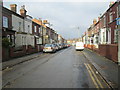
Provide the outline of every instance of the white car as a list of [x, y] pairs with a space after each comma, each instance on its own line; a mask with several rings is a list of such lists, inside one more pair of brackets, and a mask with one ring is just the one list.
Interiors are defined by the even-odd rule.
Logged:
[[84, 43], [82, 42], [76, 42], [75, 49], [78, 50], [84, 50]]
[[54, 44], [46, 44], [43, 49], [43, 52], [56, 52], [56, 49]]

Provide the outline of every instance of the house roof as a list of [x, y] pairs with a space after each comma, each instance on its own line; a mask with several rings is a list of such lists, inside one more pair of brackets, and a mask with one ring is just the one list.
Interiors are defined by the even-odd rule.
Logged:
[[11, 13], [12, 14], [13, 14], [21, 18], [25, 18], [24, 17], [17, 13], [5, 7], [2, 7], [3, 12], [5, 10]]

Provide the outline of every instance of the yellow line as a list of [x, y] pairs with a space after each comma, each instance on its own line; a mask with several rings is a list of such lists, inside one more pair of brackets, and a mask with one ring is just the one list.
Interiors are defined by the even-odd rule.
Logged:
[[104, 88], [100, 81], [98, 79], [96, 75], [88, 63], [88, 66], [93, 74], [95, 78], [99, 84], [101, 88]]
[[92, 75], [92, 74], [89, 69], [86, 63], [85, 65], [91, 78], [96, 88], [99, 88], [93, 76]]

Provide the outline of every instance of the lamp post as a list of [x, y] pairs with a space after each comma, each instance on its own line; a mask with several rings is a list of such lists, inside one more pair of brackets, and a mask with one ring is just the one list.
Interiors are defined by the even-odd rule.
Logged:
[[79, 36], [79, 31], [80, 27], [77, 27], [78, 31], [78, 41], [80, 41]]

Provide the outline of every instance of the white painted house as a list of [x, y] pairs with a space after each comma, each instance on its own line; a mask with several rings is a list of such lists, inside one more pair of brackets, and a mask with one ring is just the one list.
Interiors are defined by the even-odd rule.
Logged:
[[34, 35], [32, 35], [32, 17], [31, 17], [27, 15], [24, 20], [25, 24], [25, 33], [27, 33], [26, 36], [27, 42], [26, 40], [27, 45], [30, 45], [34, 47], [35, 46], [34, 39]]
[[12, 13], [12, 26], [14, 31], [16, 31], [15, 36], [15, 45], [16, 47], [24, 45], [22, 39], [22, 32], [24, 32], [24, 17], [23, 17], [19, 15], [14, 13], [13, 15]]

